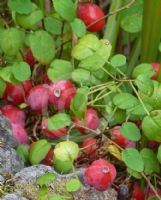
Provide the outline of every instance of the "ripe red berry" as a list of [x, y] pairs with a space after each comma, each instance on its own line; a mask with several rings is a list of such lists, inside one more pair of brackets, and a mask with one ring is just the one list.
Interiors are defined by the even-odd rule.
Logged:
[[111, 133], [111, 139], [117, 144], [121, 147], [123, 148], [130, 147], [134, 147], [135, 145], [135, 143], [134, 142], [129, 140], [122, 135], [121, 134], [120, 130], [121, 126], [116, 126], [112, 128]]
[[59, 138], [65, 135], [67, 131], [67, 129], [65, 128], [60, 129], [56, 130], [48, 130], [47, 127], [47, 122], [48, 124], [47, 119], [44, 119], [41, 124], [41, 129], [44, 135], [49, 138], [52, 139], [54, 139]]
[[35, 111], [39, 113], [43, 113], [47, 111], [48, 104], [49, 98], [49, 89], [47, 85], [39, 84], [41, 85], [37, 85], [30, 90], [28, 95], [27, 98], [27, 103], [31, 109], [31, 110]]
[[109, 188], [109, 187], [112, 183], [114, 180], [116, 176], [116, 170], [113, 164], [112, 164], [105, 160], [101, 159], [95, 161], [86, 169], [85, 170], [84, 175], [84, 179], [85, 183], [89, 184], [89, 185], [94, 187], [96, 189], [100, 191], [104, 191]]
[[31, 67], [35, 66], [33, 65], [36, 64], [36, 59], [34, 57], [32, 52], [30, 48], [28, 48], [26, 52], [25, 59], [25, 60], [30, 66]]
[[144, 200], [144, 198], [145, 200], [144, 193], [139, 186], [137, 182], [134, 184], [134, 186], [132, 196], [133, 199], [138, 200]]
[[3, 98], [7, 100], [9, 102], [15, 105], [19, 104], [23, 102], [24, 102], [25, 98], [25, 97], [29, 91], [32, 87], [31, 81], [29, 80], [27, 80], [22, 83], [23, 84], [16, 85], [10, 84], [12, 83], [7, 83], [5, 92]]
[[50, 86], [50, 96], [49, 100], [50, 104], [55, 106], [56, 109], [60, 111], [61, 110], [68, 109], [70, 106], [71, 101], [75, 95], [76, 93], [76, 89], [74, 85], [73, 85], [71, 81], [67, 80], [62, 80], [60, 81], [55, 83], [51, 83]]
[[20, 124], [12, 123], [11, 122], [12, 130], [13, 134], [15, 138], [16, 138], [19, 144], [27, 144], [28, 142], [28, 136], [26, 131]]
[[155, 72], [155, 73], [151, 78], [152, 80], [156, 80], [158, 76], [160, 64], [158, 63], [151, 63], [152, 66]]
[[92, 32], [97, 32], [99, 31], [104, 27], [105, 23], [105, 19], [102, 19], [100, 18], [104, 17], [104, 14], [101, 8], [95, 4], [91, 3], [81, 3], [78, 5], [77, 12], [77, 16], [84, 22], [87, 27], [92, 23], [97, 21], [97, 20], [101, 19], [100, 21], [99, 21], [95, 24], [88, 28], [89, 31]]
[[25, 121], [26, 117], [25, 112], [16, 107], [17, 106], [11, 105], [7, 105], [1, 108], [1, 110], [2, 114], [6, 116], [10, 122], [10, 123], [14, 123], [19, 124], [23, 127], [25, 126]]
[[95, 156], [96, 154], [97, 147], [98, 149], [96, 142], [98, 141], [94, 138], [88, 138], [87, 140], [86, 138], [80, 146], [82, 149], [83, 147], [83, 152], [88, 156], [92, 157], [90, 156]]
[[100, 121], [97, 115], [97, 112], [92, 108], [88, 108], [85, 113], [85, 119], [83, 120], [81, 120], [75, 117], [73, 121], [77, 124], [77, 129], [78, 129], [80, 133], [85, 134], [91, 133], [90, 132], [90, 130], [88, 130], [80, 126], [88, 127], [86, 128], [90, 129], [95, 130], [99, 127], [100, 123]]
[[41, 163], [45, 165], [52, 166], [53, 166], [53, 162], [54, 150], [51, 148], [48, 152], [46, 156], [42, 161]]

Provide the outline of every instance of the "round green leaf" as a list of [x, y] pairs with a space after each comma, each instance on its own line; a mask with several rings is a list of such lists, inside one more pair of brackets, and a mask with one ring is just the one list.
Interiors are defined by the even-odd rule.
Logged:
[[15, 84], [19, 84], [20, 82], [14, 78], [12, 71], [12, 66], [8, 66], [6, 67], [5, 67], [1, 69], [0, 70], [0, 76], [4, 81], [9, 82]]
[[68, 180], [66, 183], [66, 190], [69, 192], [75, 192], [79, 190], [81, 186], [81, 184], [79, 180], [77, 179], [73, 179], [75, 178]]
[[67, 126], [70, 126], [72, 122], [70, 116], [70, 115], [63, 113], [59, 113], [57, 114], [56, 114], [48, 119], [48, 129], [51, 130], [55, 130], [63, 128]]
[[4, 53], [8, 56], [16, 56], [18, 52], [22, 45], [24, 37], [24, 34], [22, 32], [15, 28], [11, 28], [4, 30], [0, 31], [0, 47]]
[[88, 71], [84, 69], [77, 69], [73, 71], [72, 74], [72, 80], [77, 83], [79, 83], [85, 85], [90, 85], [91, 84], [90, 81], [90, 76], [91, 76], [89, 71]]
[[123, 150], [121, 154], [122, 154], [122, 159], [125, 163], [127, 166], [128, 167], [133, 170], [139, 172], [143, 172], [144, 168], [144, 163], [143, 159], [141, 155], [138, 151], [139, 150], [137, 150], [133, 148], [125, 148], [127, 149]]
[[22, 161], [23, 160], [25, 162], [27, 162], [29, 158], [29, 153], [27, 147], [24, 145], [19, 145], [16, 150]]
[[52, 194], [49, 198], [49, 200], [65, 200], [63, 196], [55, 194], [53, 196]]
[[159, 163], [157, 159], [156, 155], [151, 149], [145, 148], [140, 151], [142, 152], [140, 152], [144, 162], [145, 167], [144, 172], [147, 174], [156, 173], [154, 172], [158, 173], [160, 172], [160, 168]]
[[55, 47], [54, 42], [52, 36], [47, 33], [46, 31], [41, 30], [36, 32], [30, 36], [30, 45], [32, 52], [34, 56], [41, 64], [45, 64], [45, 65], [50, 63], [54, 57], [55, 55]]
[[124, 66], [126, 63], [126, 57], [124, 55], [120, 54], [113, 56], [111, 60], [110, 60], [112, 67], [116, 68], [119, 67]]
[[6, 85], [5, 80], [4, 82], [1, 78], [0, 80], [0, 98], [2, 98], [6, 88]]
[[11, 10], [21, 14], [29, 14], [32, 10], [32, 4], [30, 0], [24, 0], [26, 1], [18, 0], [8, 0], [8, 5]]
[[142, 25], [142, 15], [137, 13], [133, 14], [132, 14], [125, 17], [121, 20], [121, 28], [125, 31], [129, 33], [136, 33], [140, 31], [141, 31]]
[[61, 33], [62, 23], [61, 21], [51, 16], [47, 16], [49, 17], [44, 18], [44, 22], [45, 30], [52, 34], [57, 35]]
[[76, 13], [75, 6], [72, 0], [64, 0], [66, 1], [62, 0], [64, 1], [57, 0], [53, 0], [53, 4], [56, 11], [62, 18], [68, 21], [73, 21], [75, 19], [76, 15]]
[[[147, 114], [147, 113], [144, 108], [142, 104], [140, 103], [134, 107], [127, 110], [128, 113], [134, 115], [143, 116]], [[144, 103], [144, 104], [146, 108], [149, 112], [152, 111], [153, 107], [152, 109], [152, 106], [147, 103]]]
[[63, 80], [67, 80], [71, 79], [71, 74], [74, 68], [70, 62], [65, 60], [60, 60], [56, 59], [50, 64], [50, 68], [48, 70], [48, 76], [50, 80], [55, 81]]
[[68, 173], [72, 170], [73, 164], [73, 160], [61, 161], [63, 160], [59, 159], [54, 155], [54, 157], [53, 161], [54, 167], [60, 174], [64, 173]]
[[123, 136], [128, 139], [134, 141], [139, 141], [141, 137], [141, 134], [139, 129], [134, 123], [130, 122], [126, 122], [124, 123], [123, 123], [121, 128], [120, 131]]
[[133, 78], [136, 78], [140, 75], [145, 75], [146, 73], [146, 77], [151, 78], [155, 71], [154, 70], [150, 64], [146, 63], [144, 63], [137, 65], [134, 69], [132, 75]]
[[17, 63], [13, 63], [15, 64], [12, 66], [12, 72], [15, 78], [16, 79], [21, 82], [22, 82], [29, 79], [31, 75], [31, 73], [30, 66], [25, 62], [21, 62]]
[[129, 174], [137, 179], [142, 179], [142, 175], [140, 173], [133, 170], [129, 168], [127, 168], [127, 171]]
[[157, 158], [161, 165], [161, 144], [158, 149]]
[[38, 178], [36, 181], [36, 184], [42, 187], [44, 185], [50, 184], [52, 182], [56, 180], [56, 175], [54, 173], [48, 172]]
[[32, 164], [38, 164], [44, 159], [48, 152], [51, 147], [51, 145], [46, 141], [48, 140], [42, 139], [34, 143], [31, 150], [29, 154], [29, 159]]
[[74, 21], [71, 22], [71, 25], [73, 33], [74, 33], [79, 37], [81, 37], [85, 35], [86, 33], [86, 27], [82, 20], [81, 20], [77, 18], [75, 18]]
[[128, 93], [118, 93], [120, 94], [116, 94], [113, 99], [114, 106], [115, 104], [118, 108], [123, 109], [128, 109], [133, 107], [137, 105], [138, 105], [139, 102], [137, 98], [134, 96]]

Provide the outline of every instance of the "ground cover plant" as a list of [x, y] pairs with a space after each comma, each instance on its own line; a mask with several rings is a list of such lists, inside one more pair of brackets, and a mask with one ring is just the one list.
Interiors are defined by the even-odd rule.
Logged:
[[64, 195], [48, 193], [47, 184], [56, 181], [54, 174], [48, 173], [38, 179], [37, 183], [40, 188], [38, 199], [67, 199], [71, 198], [70, 194], [82, 188], [81, 182], [78, 178], [76, 172], [78, 168], [84, 168], [84, 182], [99, 191], [103, 191], [112, 186], [118, 193], [118, 199], [125, 199], [148, 200], [161, 199], [161, 179], [160, 175], [161, 151], [161, 74], [160, 66], [161, 56], [161, 0], [100, 0], [96, 1], [76, 0], [24, 0], [9, 0], [0, 3], [1, 14], [0, 23], [0, 83], [1, 111], [9, 120], [12, 126], [13, 133], [19, 143], [17, 151], [27, 166], [42, 163], [53, 167], [60, 173], [65, 174], [75, 172], [75, 177], [66, 183]]

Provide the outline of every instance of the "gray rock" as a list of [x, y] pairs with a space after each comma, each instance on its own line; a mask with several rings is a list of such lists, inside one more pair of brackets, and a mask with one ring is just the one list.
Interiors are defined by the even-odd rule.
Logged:
[[27, 198], [19, 196], [18, 194], [9, 194], [5, 195], [2, 199], [1, 197], [0, 200], [29, 200]]
[[0, 147], [0, 173], [1, 175], [11, 173], [9, 174], [14, 174], [18, 172], [19, 171], [24, 168], [24, 162], [21, 160], [20, 159], [16, 151], [14, 151], [16, 150], [11, 148], [5, 147]]
[[3, 185], [5, 180], [4, 177], [0, 175], [0, 185]]
[[14, 148], [19, 145], [18, 144], [18, 143], [16, 139], [12, 134], [12, 128], [10, 123], [8, 119], [0, 112], [0, 146], [9, 146], [10, 148]]

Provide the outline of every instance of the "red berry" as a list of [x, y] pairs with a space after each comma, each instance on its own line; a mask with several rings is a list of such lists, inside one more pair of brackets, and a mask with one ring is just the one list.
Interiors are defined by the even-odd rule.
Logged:
[[60, 129], [56, 130], [48, 130], [47, 127], [47, 122], [48, 124], [47, 119], [44, 119], [41, 124], [41, 129], [44, 135], [47, 137], [52, 139], [59, 138], [65, 135], [67, 131], [67, 129], [65, 128]]
[[41, 163], [45, 165], [52, 166], [53, 166], [53, 162], [54, 150], [51, 148], [48, 152], [46, 156], [42, 161]]
[[92, 23], [97, 21], [97, 20], [101, 19], [100, 21], [99, 21], [95, 24], [88, 28], [89, 31], [92, 32], [97, 32], [99, 31], [104, 27], [105, 23], [105, 19], [102, 19], [100, 18], [104, 17], [104, 14], [101, 8], [95, 4], [91, 3], [80, 3], [78, 6], [77, 12], [77, 16], [84, 22], [87, 27]]
[[44, 85], [36, 85], [36, 86], [32, 88], [29, 92], [28, 96], [27, 97], [27, 104], [30, 106], [31, 110], [35, 111], [39, 113], [42, 113], [47, 111], [48, 104], [49, 98], [49, 90], [48, 86]]
[[94, 161], [85, 171], [84, 176], [84, 178], [85, 182], [91, 186], [92, 186], [96, 189], [100, 191], [103, 191], [109, 188], [109, 187], [112, 183], [116, 176], [116, 170], [114, 166], [115, 165], [113, 165], [107, 161], [102, 159]]
[[21, 103], [24, 102], [25, 98], [25, 97], [29, 91], [32, 87], [31, 81], [30, 80], [26, 80], [28, 81], [24, 81], [22, 84], [16, 85], [14, 85], [10, 83], [7, 83], [6, 88], [4, 95], [4, 99], [5, 99], [9, 102], [16, 105]]
[[50, 96], [49, 100], [50, 104], [54, 105], [57, 110], [61, 110], [68, 109], [70, 106], [71, 101], [75, 95], [76, 93], [76, 89], [74, 85], [73, 85], [71, 81], [67, 80], [62, 80], [60, 81], [55, 83], [51, 83], [50, 86]]
[[134, 184], [134, 186], [132, 196], [133, 199], [138, 200], [144, 200], [144, 198], [145, 200], [144, 193], [139, 186], [137, 182]]
[[160, 64], [158, 63], [151, 63], [152, 66], [155, 72], [153, 76], [151, 78], [152, 80], [156, 80], [158, 76]]
[[33, 65], [36, 64], [36, 59], [34, 57], [32, 52], [30, 48], [28, 48], [26, 52], [25, 59], [25, 60], [30, 66], [31, 67], [35, 66]]
[[19, 144], [27, 144], [28, 142], [28, 136], [26, 131], [20, 124], [12, 123], [11, 122], [13, 134], [15, 138], [16, 138]]
[[25, 112], [16, 107], [17, 106], [11, 105], [7, 105], [3, 107], [2, 106], [1, 112], [2, 110], [2, 114], [6, 116], [11, 123], [13, 123], [20, 124], [23, 128], [25, 125], [25, 121], [26, 117]]
[[96, 142], [98, 141], [94, 138], [88, 138], [87, 140], [86, 138], [80, 146], [82, 149], [83, 147], [83, 152], [89, 156], [95, 156], [96, 154], [97, 147], [98, 149]]
[[[85, 113], [85, 119], [83, 120], [81, 120], [75, 117], [74, 120], [74, 121], [77, 125], [77, 129], [78, 129], [80, 133], [85, 134], [91, 133], [89, 132], [91, 131], [86, 129], [82, 127], [80, 127], [83, 126], [84, 126], [88, 128], [89, 129], [95, 130], [99, 127], [100, 123], [100, 121], [97, 115], [97, 113], [94, 109], [90, 108], [88, 108]], [[79, 125], [80, 125], [82, 125], [80, 126]]]

